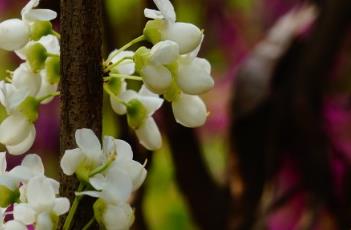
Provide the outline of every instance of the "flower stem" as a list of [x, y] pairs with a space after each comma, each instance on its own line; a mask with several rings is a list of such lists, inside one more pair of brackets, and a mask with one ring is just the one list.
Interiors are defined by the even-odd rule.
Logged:
[[97, 169], [95, 169], [89, 174], [89, 178], [94, 176], [100, 173], [105, 171], [105, 170], [109, 168], [113, 161], [115, 160], [116, 156], [115, 154], [111, 154], [107, 162], [101, 166], [96, 168]]
[[88, 230], [94, 222], [95, 221], [95, 217], [92, 217], [88, 223], [84, 226], [82, 230]]
[[109, 78], [118, 78], [130, 80], [143, 81], [142, 77], [138, 76], [134, 76], [121, 74], [111, 74], [106, 78], [104, 79], [109, 80]]
[[127, 49], [137, 43], [145, 40], [145, 36], [143, 35], [140, 36], [134, 39], [119, 49], [114, 51], [108, 58], [104, 63], [108, 65], [114, 57], [123, 51]]
[[[78, 207], [80, 201], [82, 197], [80, 196], [75, 196], [75, 198], [73, 202], [71, 207], [64, 224], [63, 229], [64, 230], [69, 230], [71, 226], [71, 223]], [[77, 192], [81, 192], [84, 188], [84, 184], [80, 182]]]
[[103, 87], [105, 92], [115, 100], [119, 103], [124, 104], [122, 105], [128, 106], [128, 104], [119, 98], [111, 91], [107, 85], [107, 83], [106, 85], [105, 83]]
[[59, 59], [60, 55], [48, 52], [47, 51], [47, 56], [50, 57], [58, 57]]
[[37, 99], [40, 103], [41, 102], [47, 99], [53, 97], [61, 95], [60, 94], [60, 92], [54, 92], [56, 93], [52, 93], [45, 96], [41, 97]]
[[107, 63], [107, 67], [106, 65], [104, 68], [104, 72], [107, 72], [112, 71], [110, 70], [122, 63], [123, 61], [133, 59], [132, 57], [124, 57], [122, 58], [115, 63], [114, 63], [110, 65], [108, 65], [110, 63]]

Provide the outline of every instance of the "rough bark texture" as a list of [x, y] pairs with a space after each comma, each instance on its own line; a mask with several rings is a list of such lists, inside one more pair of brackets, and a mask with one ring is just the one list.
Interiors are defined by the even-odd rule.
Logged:
[[[61, 115], [60, 148], [61, 157], [66, 149], [76, 148], [74, 134], [76, 129], [83, 128], [89, 128], [93, 130], [99, 138], [101, 137], [102, 127], [102, 100], [103, 98], [101, 56], [102, 36], [101, 27], [101, 8], [102, 4], [100, 0], [91, 0], [87, 1], [81, 0], [61, 0], [61, 70], [62, 74], [61, 85]], [[88, 199], [84, 198], [81, 202], [80, 206], [73, 221], [72, 229], [81, 229], [89, 221], [92, 216], [92, 201]], [[78, 181], [73, 177], [67, 177], [62, 174], [62, 185], [61, 192], [63, 196], [68, 196], [72, 202], [74, 196], [74, 192], [77, 188]]]

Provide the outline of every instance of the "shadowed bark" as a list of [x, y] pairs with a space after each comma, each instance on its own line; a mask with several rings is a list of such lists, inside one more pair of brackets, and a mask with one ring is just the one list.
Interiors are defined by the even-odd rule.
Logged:
[[[101, 59], [101, 48], [102, 44], [101, 35], [101, 8], [102, 4], [100, 0], [92, 0], [88, 1], [80, 0], [61, 0], [61, 70], [62, 74], [61, 85], [61, 114], [60, 149], [61, 157], [66, 149], [76, 148], [74, 134], [77, 128], [89, 128], [93, 130], [99, 138], [101, 137], [102, 121], [102, 103], [103, 97]], [[72, 229], [81, 229], [92, 218], [92, 199], [87, 198], [83, 198], [74, 218], [72, 225]], [[62, 182], [61, 193], [72, 201], [74, 197], [74, 192], [77, 188], [78, 181], [74, 176], [68, 177], [62, 175]]]

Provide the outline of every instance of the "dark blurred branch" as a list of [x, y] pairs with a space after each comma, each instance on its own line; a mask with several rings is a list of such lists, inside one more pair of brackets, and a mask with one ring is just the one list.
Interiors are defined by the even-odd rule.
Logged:
[[187, 202], [192, 215], [200, 229], [208, 230], [219, 229], [226, 229], [226, 225], [228, 206], [229, 194], [226, 189], [218, 186], [213, 179], [210, 174], [202, 156], [199, 142], [194, 129], [185, 128], [174, 121], [172, 112], [170, 107], [168, 104], [164, 111], [167, 136], [170, 145], [172, 158], [174, 163], [177, 182], [182, 193]]

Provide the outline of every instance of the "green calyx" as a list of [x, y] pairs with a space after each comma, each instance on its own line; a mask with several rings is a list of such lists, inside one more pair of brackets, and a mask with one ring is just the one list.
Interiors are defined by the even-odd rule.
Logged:
[[31, 26], [31, 39], [35, 41], [39, 40], [42, 37], [53, 33], [53, 28], [51, 22], [47, 21], [35, 21]]
[[104, 82], [105, 87], [109, 90], [107, 91], [111, 92], [114, 96], [118, 96], [120, 93], [122, 89], [122, 79], [120, 78], [111, 77], [113, 78], [109, 78], [109, 79], [105, 84]]
[[165, 20], [151, 20], [146, 23], [143, 33], [147, 40], [152, 43], [155, 44], [161, 41], [163, 36], [162, 37], [163, 32], [166, 28], [167, 24]]
[[106, 209], [106, 203], [101, 199], [97, 199], [94, 204], [93, 207], [94, 212], [94, 216], [96, 220], [99, 224], [101, 226], [103, 226], [103, 216]]
[[61, 76], [60, 71], [60, 58], [55, 56], [53, 57], [48, 57], [45, 62], [45, 68], [47, 72], [47, 79], [50, 84], [57, 84], [59, 81]]
[[31, 96], [28, 96], [19, 106], [18, 108], [19, 110], [28, 120], [29, 121], [33, 123], [34, 122], [38, 119], [38, 109], [40, 102], [35, 98]]
[[143, 123], [147, 117], [147, 111], [144, 105], [137, 99], [133, 99], [127, 103], [127, 121], [129, 126], [134, 129], [138, 129]]
[[48, 55], [47, 51], [43, 45], [39, 43], [34, 43], [26, 48], [25, 52], [27, 57], [27, 60], [31, 68], [34, 73], [38, 73], [43, 67], [44, 69], [46, 58], [47, 60]]
[[143, 67], [148, 64], [150, 57], [150, 50], [148, 48], [144, 47], [140, 47], [135, 53], [133, 59], [134, 59], [136, 71], [140, 73]]
[[88, 160], [83, 160], [78, 166], [76, 171], [76, 175], [79, 180], [80, 181], [85, 183], [89, 183], [89, 180], [91, 172], [96, 168], [96, 165], [92, 162]]
[[20, 195], [19, 191], [18, 190], [14, 191], [10, 190], [10, 189], [3, 185], [0, 185], [0, 195], [1, 193], [0, 200], [0, 207], [2, 208], [6, 208], [11, 204], [15, 203], [18, 199]]
[[166, 91], [163, 96], [164, 96], [165, 99], [170, 102], [174, 101], [178, 96], [181, 92], [181, 91], [177, 85], [175, 81], [176, 80], [173, 80], [171, 85], [170, 86]]
[[0, 123], [4, 120], [5, 120], [8, 115], [8, 114], [5, 107], [1, 104], [0, 105]]

